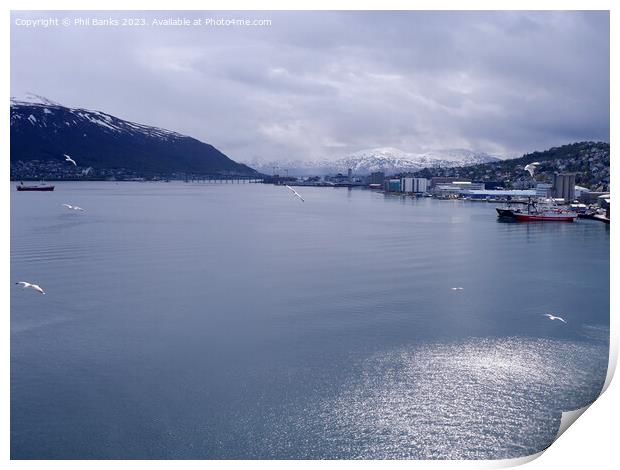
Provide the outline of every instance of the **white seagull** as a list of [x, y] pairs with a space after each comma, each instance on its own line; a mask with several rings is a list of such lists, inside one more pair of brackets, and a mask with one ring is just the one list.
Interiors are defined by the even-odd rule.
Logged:
[[286, 188], [287, 188], [294, 193], [295, 196], [302, 200], [302, 202], [305, 202], [301, 195], [298, 193], [291, 187], [287, 185], [286, 184]]
[[546, 316], [551, 320], [558, 320], [562, 322], [567, 323], [562, 317], [551, 315], [553, 314], [544, 314], [544, 316]]
[[453, 287], [450, 289], [455, 291], [459, 290], [464, 290], [464, 288], [462, 287]]
[[81, 176], [86, 176], [91, 172], [93, 168], [91, 167], [87, 167], [89, 168], [84, 169], [81, 174], [83, 175]]
[[529, 172], [532, 178], [534, 177], [534, 174], [537, 168], [540, 164], [539, 162], [534, 162], [525, 166], [524, 169]]
[[81, 207], [68, 204], [63, 204], [61, 205], [67, 208], [67, 209], [79, 211], [85, 211], [85, 209], [81, 208]]
[[74, 166], [77, 166], [77, 164], [69, 155], [63, 154], [65, 158], [65, 161], [69, 162], [74, 164]]
[[23, 281], [18, 281], [20, 282], [16, 282], [16, 284], [21, 285], [24, 289], [29, 288], [33, 289], [41, 294], [45, 294], [44, 290], [39, 286], [38, 285]]

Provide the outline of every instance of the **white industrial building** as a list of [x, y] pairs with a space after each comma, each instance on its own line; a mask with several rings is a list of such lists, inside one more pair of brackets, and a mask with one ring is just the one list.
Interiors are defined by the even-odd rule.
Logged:
[[400, 181], [401, 192], [408, 193], [423, 193], [427, 192], [428, 184], [428, 180], [424, 178], [404, 177]]
[[474, 199], [490, 199], [511, 197], [512, 198], [520, 198], [537, 197], [537, 191], [533, 189], [527, 190], [517, 190], [513, 189], [511, 190], [463, 190], [459, 192], [459, 196]]
[[550, 183], [538, 183], [536, 186], [536, 197], [541, 198], [548, 198], [553, 196], [553, 185]]
[[486, 185], [482, 182], [458, 181], [454, 181], [454, 182], [436, 185], [433, 190], [433, 193], [441, 195], [458, 195], [463, 192], [470, 191], [484, 190]]

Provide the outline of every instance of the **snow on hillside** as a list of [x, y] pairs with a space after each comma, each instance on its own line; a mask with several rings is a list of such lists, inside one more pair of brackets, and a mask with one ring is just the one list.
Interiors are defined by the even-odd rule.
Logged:
[[[17, 125], [25, 118], [32, 126], [47, 127], [57, 127], [63, 125], [69, 127], [81, 127], [85, 124], [95, 124], [109, 132], [134, 135], [142, 134], [149, 137], [154, 137], [166, 140], [185, 137], [178, 133], [164, 129], [123, 120], [102, 112], [77, 108], [68, 108], [39, 95], [27, 94], [22, 97], [11, 97], [11, 126]], [[63, 120], [61, 124], [54, 113], [63, 113]], [[28, 114], [23, 112], [28, 109]]]
[[274, 170], [281, 173], [287, 170], [290, 175], [320, 175], [338, 173], [346, 173], [350, 167], [356, 175], [365, 175], [377, 171], [382, 171], [386, 173], [412, 172], [429, 167], [458, 167], [490, 162], [499, 160], [499, 158], [484, 153], [463, 149], [453, 149], [429, 152], [420, 154], [409, 153], [396, 148], [385, 147], [358, 151], [353, 153], [348, 156], [334, 160], [296, 161], [292, 160], [284, 161], [260, 161], [256, 160], [248, 163], [252, 167], [264, 173], [271, 174]]

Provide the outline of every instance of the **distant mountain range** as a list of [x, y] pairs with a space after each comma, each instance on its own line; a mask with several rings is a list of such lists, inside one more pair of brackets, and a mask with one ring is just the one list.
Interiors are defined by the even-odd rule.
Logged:
[[103, 112], [76, 108], [69, 108], [37, 95], [30, 95], [24, 98], [11, 98], [10, 136], [11, 140], [10, 156], [12, 167], [17, 161], [23, 167], [33, 160], [45, 163], [53, 162], [64, 163], [64, 153], [75, 159], [82, 168], [91, 167], [95, 169], [121, 169], [139, 174], [159, 174], [188, 173], [198, 175], [238, 175], [249, 176], [258, 175], [255, 170], [243, 164], [235, 162], [211, 145], [173, 131], [126, 121]]
[[346, 174], [349, 168], [357, 175], [367, 175], [373, 172], [380, 171], [390, 174], [419, 171], [424, 168], [435, 167], [458, 167], [496, 161], [501, 159], [481, 152], [475, 152], [463, 149], [458, 149], [430, 152], [419, 154], [410, 153], [394, 148], [376, 148], [359, 151], [342, 158], [334, 160], [327, 160], [301, 161], [297, 160], [277, 161], [264, 161], [256, 160], [247, 163], [262, 173], [269, 174], [278, 173], [283, 175], [286, 171], [291, 176], [323, 175], [341, 173]]

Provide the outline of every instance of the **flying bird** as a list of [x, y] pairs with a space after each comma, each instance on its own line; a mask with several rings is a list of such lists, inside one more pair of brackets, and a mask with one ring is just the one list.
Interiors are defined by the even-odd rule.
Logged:
[[525, 166], [524, 169], [529, 172], [532, 178], [534, 177], [534, 174], [537, 168], [540, 164], [539, 162], [534, 162]]
[[29, 288], [34, 290], [40, 293], [41, 294], [45, 294], [44, 290], [39, 286], [38, 285], [23, 281], [18, 281], [20, 282], [16, 282], [16, 284], [21, 285], [23, 289]]
[[298, 193], [291, 187], [287, 185], [286, 184], [286, 188], [287, 188], [294, 193], [295, 196], [302, 200], [302, 202], [305, 202], [301, 195]]
[[85, 211], [85, 209], [81, 208], [81, 207], [68, 204], [63, 204], [61, 205], [67, 208], [67, 209], [79, 211]]
[[558, 320], [564, 323], [568, 323], [561, 317], [552, 315], [553, 314], [544, 314], [544, 316], [546, 316], [551, 320]]
[[74, 166], [77, 166], [77, 164], [69, 155], [63, 154], [65, 158], [65, 161], [69, 162], [74, 164]]
[[81, 171], [82, 176], [86, 176], [91, 172], [93, 168], [91, 167], [89, 167]]
[[464, 290], [464, 288], [462, 287], [453, 287], [450, 289], [455, 291], [459, 290]]

